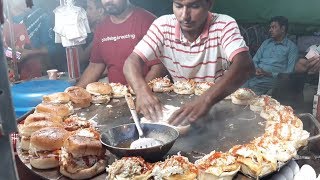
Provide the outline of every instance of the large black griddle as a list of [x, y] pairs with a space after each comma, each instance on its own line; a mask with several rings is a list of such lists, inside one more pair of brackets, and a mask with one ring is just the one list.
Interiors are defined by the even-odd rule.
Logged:
[[[189, 158], [193, 162], [205, 154], [213, 150], [222, 151], [227, 151], [234, 145], [247, 143], [264, 133], [265, 120], [255, 113], [251, 111], [248, 106], [241, 106], [232, 104], [230, 100], [223, 100], [211, 108], [210, 113], [200, 121], [204, 121], [206, 122], [194, 124], [187, 135], [179, 137], [167, 155], [175, 154], [179, 152]], [[118, 100], [114, 100], [108, 105], [93, 105], [86, 109], [75, 111], [80, 116], [94, 120], [98, 123], [99, 131], [103, 132], [113, 127], [133, 122], [128, 108], [124, 98]], [[190, 101], [197, 96], [191, 95], [177, 95], [173, 93], [168, 94], [164, 93], [157, 94], [162, 103], [176, 106], [180, 106], [185, 103]], [[320, 125], [310, 114], [306, 114], [301, 117], [304, 124], [304, 129], [311, 133], [311, 139], [319, 139]], [[35, 173], [46, 179], [68, 179], [58, 174], [58, 169], [46, 170], [38, 170], [31, 167], [21, 154], [18, 153], [21, 160], [25, 162], [26, 166], [32, 170]], [[106, 172], [94, 178], [95, 179], [104, 180], [106, 177]], [[250, 179], [238, 173], [237, 177], [234, 179]], [[110, 156], [109, 163], [113, 162], [115, 157]]]

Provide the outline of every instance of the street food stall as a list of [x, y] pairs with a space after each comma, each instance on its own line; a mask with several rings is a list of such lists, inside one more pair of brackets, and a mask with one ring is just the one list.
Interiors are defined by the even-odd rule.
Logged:
[[[179, 179], [255, 179], [285, 178], [289, 179], [307, 177], [312, 174], [314, 178], [320, 173], [319, 157], [312, 150], [317, 147], [320, 137], [320, 123], [314, 116], [308, 113], [297, 114], [290, 106], [284, 106], [270, 96], [257, 96], [250, 89], [241, 88], [212, 107], [207, 115], [195, 123], [178, 126], [173, 126], [164, 120], [156, 122], [151, 122], [139, 115], [141, 125], [144, 135], [139, 134], [139, 128], [133, 123], [137, 115], [133, 103], [124, 97], [134, 97], [135, 94], [129, 86], [120, 84], [96, 82], [85, 88], [73, 86], [69, 81], [47, 80], [29, 81], [14, 85], [11, 91], [7, 76], [4, 56], [2, 53], [0, 64], [0, 76], [5, 77], [4, 81], [0, 81], [0, 154], [6, 154], [9, 158], [4, 161], [0, 161], [0, 179], [22, 179], [21, 172], [29, 179], [103, 179], [132, 178], [139, 175], [144, 175], [143, 179], [159, 179], [166, 177], [174, 176]], [[150, 81], [149, 85], [161, 102], [167, 108], [163, 114], [168, 117], [176, 110], [183, 105], [195, 99], [215, 83], [191, 83], [192, 91], [188, 93], [180, 93], [176, 90], [178, 85], [171, 82], [166, 76]], [[77, 51], [71, 48], [67, 50], [70, 79], [79, 77]], [[133, 142], [144, 138], [151, 138], [160, 142], [147, 147], [131, 148]], [[20, 108], [12, 102], [20, 103], [25, 99], [31, 100], [20, 105], [28, 108], [26, 114], [20, 113], [18, 119], [14, 118], [13, 107]], [[169, 82], [165, 87], [169, 89], [163, 92], [159, 92], [164, 85], [156, 83]], [[135, 171], [136, 165], [139, 169], [128, 178], [128, 172]], [[15, 162], [20, 165], [16, 170]], [[16, 96], [11, 98], [11, 92]], [[54, 87], [56, 91], [49, 91]], [[172, 108], [172, 112], [166, 111]]]

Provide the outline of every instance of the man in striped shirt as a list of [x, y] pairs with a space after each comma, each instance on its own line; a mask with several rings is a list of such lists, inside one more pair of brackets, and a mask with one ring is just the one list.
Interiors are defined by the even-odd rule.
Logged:
[[[254, 71], [254, 66], [246, 45], [235, 20], [229, 16], [209, 12], [213, 4], [212, 0], [173, 0], [173, 9], [174, 15], [165, 15], [155, 20], [142, 40], [136, 46], [133, 52], [126, 61], [124, 68], [124, 73], [126, 78], [129, 83], [137, 93], [137, 108], [146, 118], [155, 120], [161, 118], [162, 106], [156, 96], [152, 94], [142, 76], [142, 69], [141, 68], [144, 63], [156, 58], [160, 59], [170, 73], [174, 81], [192, 79], [196, 81], [207, 81], [216, 82], [215, 86], [212, 87], [201, 96], [180, 108], [180, 110], [176, 111], [170, 119], [173, 125], [180, 124], [184, 119], [192, 123], [208, 112], [213, 105], [231, 93], [243, 84]], [[227, 73], [224, 73], [228, 67]]]

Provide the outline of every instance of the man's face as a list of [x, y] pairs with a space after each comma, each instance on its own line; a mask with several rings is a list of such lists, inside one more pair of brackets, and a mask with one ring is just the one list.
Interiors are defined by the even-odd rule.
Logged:
[[95, 2], [92, 0], [87, 0], [87, 6], [86, 13], [87, 11], [88, 20], [90, 24], [95, 24], [99, 19], [100, 15], [99, 8], [97, 8]]
[[112, 15], [119, 15], [123, 12], [124, 12], [125, 9], [128, 8], [128, 1], [126, 0], [101, 0], [102, 3], [104, 7], [107, 14]]
[[272, 38], [277, 38], [282, 36], [285, 32], [285, 27], [283, 26], [279, 26], [281, 25], [277, 22], [271, 22], [269, 31]]
[[199, 28], [205, 23], [207, 16], [212, 4], [212, 0], [173, 0], [173, 11], [180, 25], [182, 30], [186, 32], [190, 32], [190, 33], [199, 31]]

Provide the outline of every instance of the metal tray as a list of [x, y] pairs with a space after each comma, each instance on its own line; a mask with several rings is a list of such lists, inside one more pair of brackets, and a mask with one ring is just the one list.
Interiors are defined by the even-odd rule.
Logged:
[[[191, 129], [187, 135], [179, 137], [168, 155], [176, 154], [179, 152], [189, 158], [191, 162], [192, 162], [213, 150], [220, 151], [228, 151], [233, 145], [248, 143], [256, 137], [261, 136], [264, 132], [265, 124], [265, 120], [259, 116], [259, 114], [252, 112], [249, 108], [249, 106], [241, 106], [232, 104], [229, 100], [223, 100], [211, 108], [210, 112], [198, 123], [193, 125]], [[126, 123], [131, 123], [130, 114], [129, 110], [124, 99], [113, 99], [111, 103], [107, 105], [93, 105], [86, 109], [76, 111], [76, 114], [82, 117], [96, 121], [101, 132], [118, 125]], [[304, 129], [311, 133], [309, 140], [312, 141], [320, 138], [320, 125], [311, 114], [301, 114], [300, 117], [304, 124]], [[190, 101], [197, 96], [177, 95], [172, 93], [168, 94], [162, 93], [157, 95], [163, 104], [178, 106]], [[35, 173], [46, 179], [67, 179], [58, 172], [58, 169], [44, 170], [38, 170], [31, 167], [19, 149], [18, 151], [19, 157], [25, 164], [29, 168]], [[106, 173], [104, 173], [92, 179], [106, 179]], [[239, 173], [234, 179], [248, 179], [248, 178]], [[111, 163], [115, 160], [112, 155], [108, 162]]]

